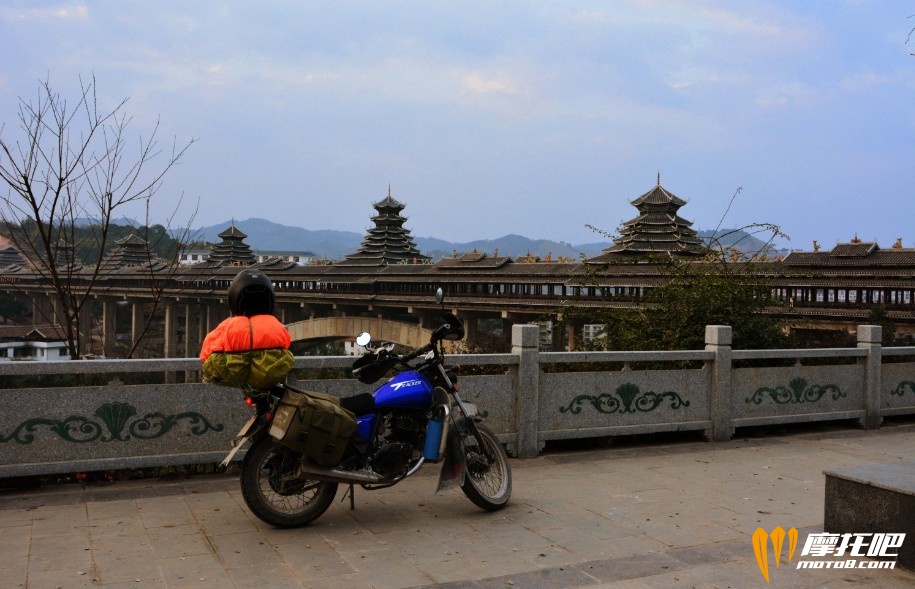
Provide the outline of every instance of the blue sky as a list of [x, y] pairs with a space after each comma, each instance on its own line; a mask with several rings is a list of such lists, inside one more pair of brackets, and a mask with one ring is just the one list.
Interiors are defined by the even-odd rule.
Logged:
[[517, 234], [576, 243], [602, 240], [588, 224], [613, 232], [636, 212], [629, 202], [653, 187], [659, 172], [663, 187], [689, 202], [680, 212], [699, 229], [714, 229], [740, 187], [723, 226], [773, 222], [792, 238], [785, 247], [810, 250], [814, 240], [827, 247], [856, 236], [888, 247], [898, 238], [915, 248], [915, 40], [906, 40], [915, 23], [915, 2], [851, 0], [532, 2], [525, 1], [475, 2], [253, 2], [121, 1], [72, 3], [0, 1], [0, 114], [4, 138], [15, 138], [18, 99], [34, 96], [45, 78], [62, 94], [74, 97], [80, 77], [96, 76], [100, 102], [109, 106], [127, 97], [134, 132], [147, 136], [158, 117], [162, 141], [198, 139], [159, 191], [162, 215], [182, 192], [186, 214], [199, 201], [196, 226], [255, 216], [305, 228], [363, 231], [371, 225], [372, 205], [388, 193], [406, 204], [407, 227], [417, 236], [466, 241]]

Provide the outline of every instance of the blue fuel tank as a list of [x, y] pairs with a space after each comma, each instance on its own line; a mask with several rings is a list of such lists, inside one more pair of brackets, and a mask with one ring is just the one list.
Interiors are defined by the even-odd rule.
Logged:
[[433, 389], [428, 380], [416, 371], [406, 371], [398, 374], [389, 381], [377, 389], [374, 394], [376, 408], [380, 409], [389, 408], [407, 408], [424, 409], [432, 406], [433, 398]]

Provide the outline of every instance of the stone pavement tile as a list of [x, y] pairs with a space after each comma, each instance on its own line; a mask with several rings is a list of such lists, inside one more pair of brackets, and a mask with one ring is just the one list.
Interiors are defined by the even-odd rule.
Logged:
[[514, 587], [528, 589], [570, 589], [578, 587], [586, 587], [594, 583], [596, 579], [576, 568], [555, 567], [547, 569], [486, 579], [477, 581], [477, 585], [483, 589], [503, 589], [507, 587]]
[[351, 574], [321, 578], [309, 579], [300, 586], [309, 589], [376, 589], [370, 578], [366, 578], [364, 574]]
[[178, 557], [159, 560], [160, 570], [169, 588], [191, 588], [210, 589], [216, 587], [234, 587], [230, 575], [214, 555], [195, 555], [186, 557]]
[[[769, 587], [756, 565], [755, 560], [751, 563], [747, 561], [735, 561], [726, 563], [706, 564], [687, 567], [639, 578], [641, 582], [650, 587], [658, 589], [668, 589], [719, 588], [760, 589]], [[772, 587], [798, 587], [793, 584], [779, 584], [773, 582]]]
[[668, 554], [676, 559], [692, 565], [721, 563], [733, 560], [740, 560], [745, 559], [752, 554], [752, 546], [748, 535], [746, 542], [736, 542], [730, 541], [676, 549], [669, 551]]
[[668, 520], [662, 519], [643, 522], [639, 527], [647, 536], [665, 544], [671, 548], [677, 548], [715, 543], [730, 540], [740, 540], [746, 537], [738, 531], [731, 528], [712, 523], [700, 522], [680, 526]]
[[604, 539], [598, 538], [581, 529], [570, 526], [565, 528], [544, 530], [538, 532], [549, 540], [551, 544], [561, 548], [576, 556], [571, 562], [575, 562], [600, 558], [612, 558], [632, 555], [653, 550], [660, 551], [666, 550], [667, 546], [638, 533], [634, 535], [610, 539]]
[[642, 514], [630, 513], [623, 516], [615, 514], [611, 516], [603, 516], [587, 510], [573, 515], [565, 515], [564, 520], [568, 525], [587, 532], [591, 536], [600, 539], [610, 539], [634, 536], [644, 534], [638, 526], [646, 518]]
[[143, 584], [163, 581], [162, 573], [151, 549], [126, 545], [116, 552], [93, 550], [93, 558], [95, 565], [96, 576], [101, 584], [132, 583], [136, 586], [142, 586]]
[[141, 517], [137, 516], [130, 519], [90, 519], [87, 528], [93, 547], [106, 544], [116, 545], [125, 543], [148, 542], [146, 528]]
[[358, 572], [349, 562], [320, 537], [315, 537], [301, 542], [290, 542], [273, 546], [277, 553], [287, 565], [294, 571], [297, 578], [309, 581], [316, 579], [353, 574]]
[[640, 579], [628, 579], [622, 581], [616, 582], [600, 583], [588, 586], [588, 589], [659, 589], [646, 583]]
[[93, 570], [93, 563], [88, 535], [84, 530], [82, 534], [63, 534], [55, 536], [32, 537], [29, 550], [28, 561], [29, 574], [51, 571], [81, 571], [85, 572]]
[[433, 562], [437, 562], [453, 555], [453, 551], [449, 545], [441, 542], [425, 530], [406, 529], [401, 531], [386, 532], [378, 535], [378, 539], [386, 546], [397, 551], [413, 564]]
[[326, 532], [321, 535], [329, 545], [341, 555], [345, 555], [355, 553], [362, 553], [373, 550], [383, 550], [387, 548], [377, 535], [365, 529], [360, 530], [329, 533]]
[[[11, 562], [19, 561], [26, 562], [28, 557], [31, 540], [31, 525], [6, 525], [6, 521], [0, 529], [0, 556], [0, 573]], [[0, 520], [4, 519], [7, 512], [3, 512]]]
[[556, 567], [578, 562], [582, 558], [563, 547], [552, 544], [550, 546], [536, 549], [523, 549], [517, 550], [517, 554], [538, 568], [545, 567]]
[[119, 519], [124, 520], [137, 518], [139, 515], [137, 505], [135, 499], [120, 499], [122, 500], [102, 501], [86, 501], [87, 516], [89, 520], [96, 520]]
[[270, 564], [281, 565], [282, 561], [274, 548], [257, 532], [245, 532], [237, 534], [228, 534], [209, 537], [216, 555], [221, 561], [227, 570], [249, 567], [253, 565], [266, 565]]
[[[189, 499], [189, 507], [193, 516], [204, 532], [209, 536], [227, 535], [258, 531], [250, 513], [225, 494], [208, 494], [203, 497], [196, 497]], [[206, 501], [215, 498], [222, 499], [230, 499], [227, 501]]]
[[[304, 585], [289, 568], [275, 563], [261, 565], [253, 564], [229, 569], [228, 574], [232, 584], [227, 586], [239, 589], [300, 589], [311, 585]], [[213, 584], [208, 587], [223, 589], [222, 585]]]
[[378, 589], [397, 589], [431, 582], [432, 578], [410, 562], [397, 551], [393, 549], [386, 549], [381, 551], [373, 551], [360, 554], [347, 555], [347, 560], [356, 570], [371, 581], [372, 586]]
[[415, 566], [436, 583], [484, 579], [502, 575], [530, 572], [531, 564], [524, 559], [517, 557], [507, 557], [475, 554], [472, 556], [461, 554], [450, 560], [444, 560], [438, 563], [423, 563]]
[[176, 526], [169, 526], [149, 529], [147, 533], [156, 557], [160, 559], [213, 553], [212, 545], [196, 524], [185, 524]]
[[33, 511], [32, 528], [32, 535], [38, 537], [74, 533], [83, 534], [88, 521], [85, 504], [75, 504], [73, 505], [51, 506], [40, 506]]
[[484, 523], [479, 521], [473, 523], [488, 539], [487, 543], [496, 547], [502, 547], [515, 550], [526, 549], [535, 549], [549, 546], [550, 541], [542, 535], [529, 529], [522, 525], [505, 519], [491, 520]]
[[651, 576], [658, 574], [664, 574], [688, 568], [687, 564], [664, 553], [657, 553], [653, 554], [632, 556], [614, 559], [593, 561], [576, 565], [579, 569], [603, 582], [614, 581]]
[[560, 529], [566, 526], [564, 519], [554, 514], [547, 513], [541, 510], [525, 504], [522, 508], [506, 512], [506, 516], [509, 520], [520, 524], [533, 531], [537, 531], [553, 529]]
[[51, 588], [72, 589], [95, 588], [99, 587], [98, 581], [94, 579], [93, 575], [91, 571], [74, 571], [68, 569], [64, 570], [54, 570], [35, 572], [30, 572], [27, 585], [28, 589], [37, 588]]
[[137, 498], [136, 503], [142, 519], [147, 529], [161, 527], [170, 527], [191, 524], [196, 525], [197, 523], [182, 495], [168, 495], [160, 497]]

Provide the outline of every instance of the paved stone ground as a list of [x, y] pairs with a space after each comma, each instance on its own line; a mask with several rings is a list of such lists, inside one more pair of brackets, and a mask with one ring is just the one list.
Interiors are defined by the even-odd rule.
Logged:
[[[574, 587], [628, 589], [695, 587], [864, 587], [899, 588], [915, 586], [915, 573], [902, 570], [795, 569], [807, 533], [822, 531], [825, 469], [913, 458], [915, 451], [915, 423], [896, 422], [873, 432], [828, 426], [722, 443], [694, 441], [616, 446], [598, 450], [557, 452], [526, 461], [513, 460], [514, 494], [508, 508], [491, 514], [475, 508], [457, 489], [434, 495], [437, 472], [435, 467], [391, 489], [369, 492], [357, 489], [355, 511], [341, 498], [312, 526], [295, 530], [275, 530], [255, 519], [244, 506], [236, 477], [209, 475], [174, 481], [151, 480], [105, 484], [52, 486], [0, 492], [0, 586], [37, 588], [119, 587], [206, 588], [404, 588], [413, 587], [482, 588]], [[794, 561], [775, 568], [770, 546], [771, 585], [766, 583], [757, 564], [749, 538], [759, 526], [769, 531], [777, 526], [797, 528], [801, 535]]]

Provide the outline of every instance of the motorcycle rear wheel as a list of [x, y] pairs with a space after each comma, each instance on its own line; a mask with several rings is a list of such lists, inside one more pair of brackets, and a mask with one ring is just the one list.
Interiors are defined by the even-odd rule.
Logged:
[[484, 443], [495, 458], [490, 464], [476, 438], [470, 430], [473, 425], [464, 424], [460, 433], [461, 442], [466, 459], [466, 473], [461, 488], [465, 495], [477, 506], [488, 511], [496, 511], [506, 507], [512, 491], [512, 477], [505, 450], [494, 433], [483, 425], [474, 424]]
[[307, 525], [324, 513], [333, 501], [338, 487], [337, 483], [318, 481], [295, 475], [296, 466], [301, 459], [301, 455], [275, 442], [267, 435], [254, 442], [248, 451], [242, 464], [240, 480], [242, 495], [247, 506], [256, 517], [273, 526], [280, 528], [293, 528]]

